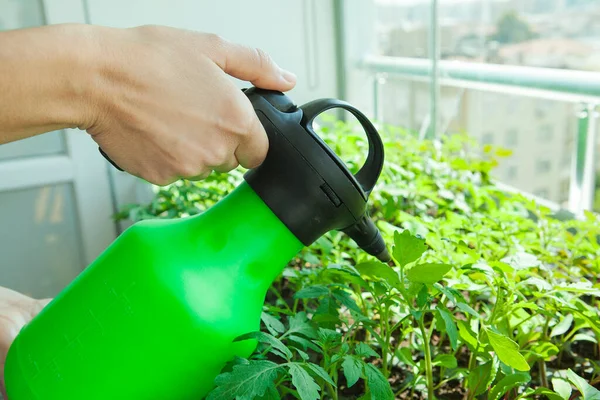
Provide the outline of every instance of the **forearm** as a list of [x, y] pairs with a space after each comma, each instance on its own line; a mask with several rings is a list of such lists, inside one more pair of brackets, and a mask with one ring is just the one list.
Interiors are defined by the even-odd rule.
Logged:
[[0, 32], [0, 144], [10, 142], [53, 130], [80, 126], [86, 112], [86, 100], [85, 75], [92, 41], [88, 28], [82, 25], [58, 25], [35, 28]]

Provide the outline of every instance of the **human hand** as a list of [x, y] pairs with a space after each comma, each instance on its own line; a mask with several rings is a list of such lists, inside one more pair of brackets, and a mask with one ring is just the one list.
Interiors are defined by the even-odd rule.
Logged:
[[291, 90], [295, 85], [295, 75], [280, 69], [264, 51], [229, 42], [215, 35], [155, 26], [145, 26], [128, 29], [93, 27], [90, 34], [95, 61], [86, 90], [89, 100], [86, 114], [78, 125], [87, 131], [114, 162], [128, 172], [155, 184], [166, 185], [182, 178], [194, 180], [206, 178], [212, 171], [227, 172], [241, 165], [246, 168], [254, 168], [264, 161], [268, 148], [267, 136], [248, 99], [234, 84], [228, 75], [250, 82], [257, 87], [282, 91]]
[[0, 287], [0, 392], [5, 399], [7, 399], [4, 382], [4, 370], [7, 353], [12, 343], [23, 326], [31, 321], [48, 303], [50, 299], [37, 300], [6, 288]]

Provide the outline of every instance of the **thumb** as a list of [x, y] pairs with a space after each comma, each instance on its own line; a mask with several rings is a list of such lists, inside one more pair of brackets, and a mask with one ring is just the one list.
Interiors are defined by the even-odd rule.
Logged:
[[254, 86], [266, 89], [285, 91], [291, 90], [296, 85], [296, 76], [292, 73], [279, 67], [267, 53], [263, 50], [234, 43], [221, 39], [221, 45], [217, 47], [213, 61], [217, 63], [226, 73], [241, 80], [247, 81], [251, 82]]

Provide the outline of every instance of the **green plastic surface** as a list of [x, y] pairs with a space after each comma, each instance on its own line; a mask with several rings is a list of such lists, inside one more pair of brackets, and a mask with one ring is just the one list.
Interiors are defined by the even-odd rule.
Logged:
[[124, 232], [113, 244], [46, 307], [19, 335], [9, 351], [5, 375], [9, 400], [145, 400], [149, 399], [200, 400], [212, 389], [214, 379], [228, 360], [236, 356], [249, 356], [255, 348], [256, 341], [231, 342], [236, 336], [259, 329], [262, 309], [268, 288], [285, 266], [304, 247], [245, 182], [203, 214], [176, 220], [150, 220], [137, 223]]

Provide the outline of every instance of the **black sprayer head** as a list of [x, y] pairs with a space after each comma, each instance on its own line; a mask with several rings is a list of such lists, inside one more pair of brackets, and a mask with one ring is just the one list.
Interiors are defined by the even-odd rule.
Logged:
[[[298, 107], [284, 93], [253, 88], [244, 90], [266, 131], [269, 139], [269, 149], [265, 161], [258, 167], [247, 172], [244, 177], [247, 182], [274, 213], [304, 245], [309, 246], [325, 233], [334, 230], [342, 231], [352, 238], [364, 251], [384, 262], [389, 262], [391, 258], [381, 234], [367, 213], [368, 198], [380, 175], [384, 160], [384, 148], [378, 133], [372, 124], [360, 111], [343, 101], [332, 99], [317, 100]], [[312, 125], [315, 118], [323, 112], [333, 108], [342, 108], [353, 114], [365, 130], [369, 144], [369, 152], [364, 166], [354, 176], [341, 160], [314, 131]]]

